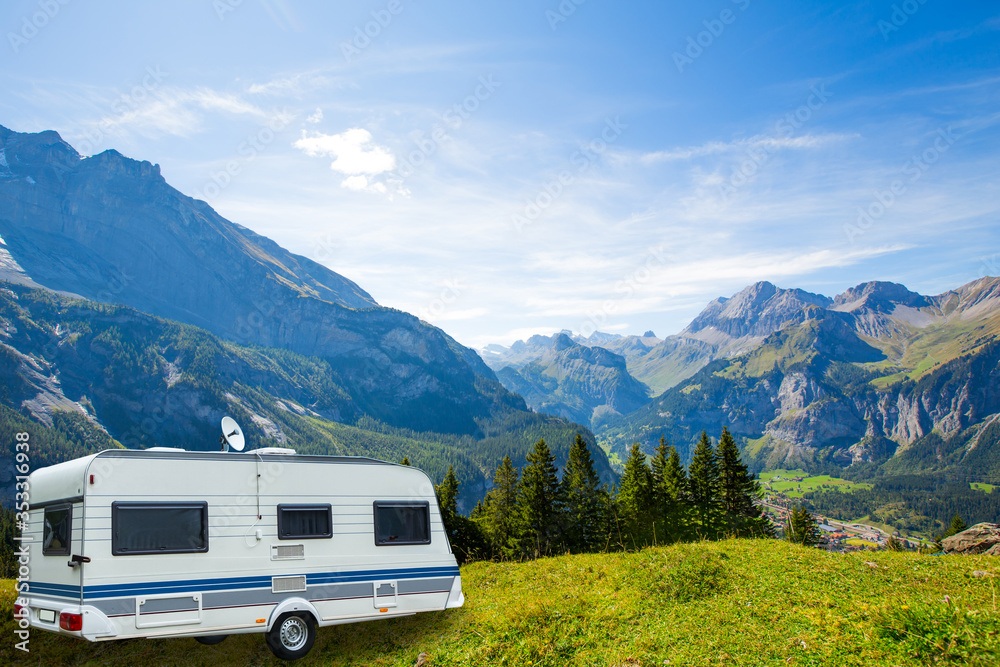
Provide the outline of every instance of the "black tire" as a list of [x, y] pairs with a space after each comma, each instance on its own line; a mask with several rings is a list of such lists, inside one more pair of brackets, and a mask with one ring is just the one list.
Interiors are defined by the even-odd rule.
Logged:
[[204, 645], [216, 645], [220, 643], [226, 639], [229, 635], [214, 635], [212, 636], [203, 636], [195, 637], [196, 641]]
[[284, 660], [291, 661], [304, 657], [313, 646], [316, 636], [316, 626], [313, 618], [308, 612], [292, 612], [281, 615], [265, 636], [266, 643], [275, 656]]

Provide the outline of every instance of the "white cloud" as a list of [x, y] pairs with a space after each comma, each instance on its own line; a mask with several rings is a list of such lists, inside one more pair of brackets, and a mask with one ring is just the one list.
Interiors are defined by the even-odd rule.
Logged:
[[[331, 135], [318, 132], [310, 133], [303, 130], [302, 137], [292, 144], [310, 156], [326, 156], [334, 158], [330, 166], [333, 170], [350, 176], [361, 175], [373, 176], [394, 170], [396, 163], [395, 157], [388, 149], [373, 143], [371, 133], [362, 128], [352, 128], [342, 133]], [[350, 188], [360, 182], [355, 180], [351, 185], [344, 185]]]
[[341, 186], [348, 189], [358, 191], [362, 191], [368, 188], [368, 180], [366, 176], [360, 175], [352, 176], [342, 181]]
[[[318, 132], [302, 132], [302, 137], [292, 145], [312, 157], [324, 156], [333, 158], [330, 169], [349, 176], [341, 182], [341, 187], [352, 191], [387, 194], [389, 190], [385, 183], [375, 180], [375, 177], [392, 171], [396, 165], [395, 157], [388, 149], [373, 142], [371, 133], [362, 128], [352, 128], [340, 134], [331, 135]], [[317, 108], [317, 113], [322, 118], [322, 111]], [[407, 194], [399, 190], [399, 194]]]
[[188, 92], [183, 90], [176, 100], [182, 104], [189, 100], [206, 110], [215, 110], [227, 112], [233, 114], [248, 114], [266, 118], [267, 113], [258, 107], [233, 94], [223, 93], [206, 88], [201, 88]]
[[110, 110], [97, 120], [82, 124], [88, 129], [87, 136], [104, 138], [109, 135], [126, 135], [132, 133], [153, 138], [165, 135], [187, 137], [201, 132], [211, 114], [246, 115], [263, 120], [273, 117], [267, 111], [245, 100], [238, 95], [206, 88], [186, 89], [169, 86], [151, 86], [147, 88], [136, 88], [109, 101], [105, 96], [99, 104]]
[[447, 311], [438, 315], [427, 312], [421, 312], [421, 317], [427, 321], [433, 323], [452, 321], [472, 320], [484, 317], [490, 312], [488, 308], [481, 307], [471, 308], [451, 311]]
[[387, 189], [383, 182], [369, 182], [369, 179], [363, 175], [348, 176], [348, 178], [341, 182], [341, 187], [355, 191], [361, 191], [382, 194], [387, 194]]
[[270, 80], [265, 83], [256, 83], [249, 86], [247, 92], [254, 95], [269, 95], [280, 96], [284, 98], [302, 98], [311, 93], [318, 90], [327, 90], [333, 88], [340, 89], [345, 87], [346, 81], [340, 77], [317, 71], [308, 71]]
[[639, 157], [642, 164], [652, 164], [669, 161], [684, 160], [715, 154], [737, 151], [763, 150], [769, 152], [788, 149], [795, 150], [814, 148], [827, 144], [839, 142], [853, 137], [855, 135], [835, 134], [814, 135], [810, 134], [794, 137], [780, 137], [760, 134], [749, 138], [726, 142], [714, 141], [696, 146], [646, 153]]
[[323, 112], [321, 108], [317, 108], [315, 112], [306, 118], [306, 122], [315, 124], [321, 122], [323, 119]]
[[712, 257], [692, 258], [682, 262], [668, 261], [642, 264], [623, 280], [589, 282], [585, 292], [568, 280], [546, 285], [545, 291], [523, 295], [523, 314], [552, 321], [569, 318], [587, 319], [589, 313], [597, 313], [603, 330], [611, 329], [614, 323], [603, 321], [619, 317], [675, 309], [679, 299], [701, 296], [706, 302], [714, 296], [732, 293], [746, 285], [762, 280], [803, 279], [825, 269], [848, 267], [867, 260], [907, 250], [912, 246], [897, 244], [867, 248], [814, 249], [809, 251], [777, 250], [736, 254], [724, 258]]

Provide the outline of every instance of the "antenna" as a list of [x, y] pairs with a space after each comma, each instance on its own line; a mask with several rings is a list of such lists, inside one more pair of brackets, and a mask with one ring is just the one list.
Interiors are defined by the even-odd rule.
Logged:
[[245, 440], [244, 435], [238, 424], [233, 418], [226, 416], [221, 420], [222, 434], [220, 438], [220, 445], [222, 445], [222, 451], [227, 451], [231, 448], [236, 451], [242, 451], [245, 446]]

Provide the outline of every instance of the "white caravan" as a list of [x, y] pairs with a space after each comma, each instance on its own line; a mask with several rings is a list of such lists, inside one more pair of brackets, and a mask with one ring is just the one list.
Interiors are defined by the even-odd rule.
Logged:
[[30, 522], [22, 537], [30, 547], [28, 588], [18, 598], [15, 615], [26, 614], [32, 627], [95, 641], [143, 637], [193, 637], [205, 644], [217, 643], [230, 634], [262, 632], [275, 655], [290, 660], [306, 655], [314, 642], [316, 627], [399, 616], [463, 606], [460, 572], [446, 536], [431, 481], [421, 469], [364, 458], [300, 455], [289, 449], [270, 448], [241, 453], [195, 452], [166, 448], [144, 450], [110, 450], [37, 470], [30, 475]]

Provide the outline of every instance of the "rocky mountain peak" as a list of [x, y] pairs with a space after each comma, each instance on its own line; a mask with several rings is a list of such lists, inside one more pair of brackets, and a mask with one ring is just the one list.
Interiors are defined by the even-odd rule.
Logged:
[[148, 161], [140, 161], [128, 158], [112, 148], [90, 157], [84, 158], [80, 165], [82, 169], [98, 171], [110, 177], [121, 177], [139, 179], [153, 179], [164, 183], [158, 164], [153, 164]]
[[780, 290], [772, 283], [767, 281], [759, 281], [748, 286], [732, 297], [732, 300], [756, 304], [760, 304], [772, 297]]
[[749, 286], [728, 299], [720, 298], [710, 303], [680, 335], [701, 338], [698, 334], [704, 330], [713, 329], [729, 338], [762, 337], [781, 329], [788, 323], [802, 321], [806, 307], [813, 306], [824, 308], [830, 306], [831, 300], [827, 297], [797, 289], [781, 289], [769, 282], [763, 281]]
[[37, 179], [41, 171], [48, 167], [61, 171], [73, 168], [79, 163], [81, 157], [75, 149], [62, 139], [58, 132], [51, 130], [35, 133], [22, 133], [0, 126], [0, 154], [3, 158], [0, 165], [6, 164], [6, 169], [10, 176], [29, 176]]
[[934, 300], [946, 315], [958, 311], [964, 318], [975, 317], [1000, 309], [1000, 278], [987, 276], [935, 297]]
[[553, 336], [552, 347], [555, 351], [561, 351], [578, 345], [565, 333], [561, 332]]
[[881, 281], [870, 281], [849, 289], [835, 298], [833, 304], [834, 309], [847, 312], [865, 309], [879, 312], [890, 313], [899, 305], [915, 308], [925, 307], [931, 304], [930, 300], [926, 297], [911, 291], [901, 284]]

